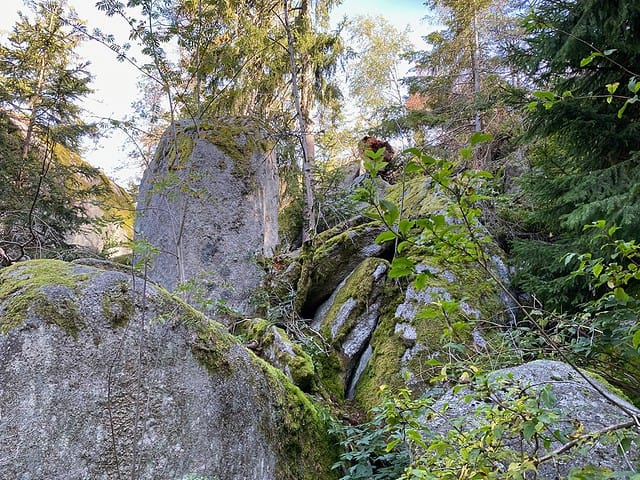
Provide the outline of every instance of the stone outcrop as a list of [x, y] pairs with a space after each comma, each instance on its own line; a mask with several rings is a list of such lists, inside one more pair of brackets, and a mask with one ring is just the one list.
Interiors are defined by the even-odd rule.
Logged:
[[[447, 392], [430, 410], [438, 413], [426, 425], [433, 431], [445, 436], [452, 425], [460, 425], [463, 430], [481, 429], [496, 419], [489, 415], [480, 413], [493, 405], [500, 410], [512, 399], [532, 398], [537, 406], [549, 412], [545, 419], [556, 418], [550, 429], [540, 430], [538, 434], [548, 437], [561, 434], [566, 438], [562, 443], [554, 439], [545, 447], [543, 441], [526, 440], [524, 429], [513, 431], [514, 424], [509, 434], [518, 436], [504, 439], [505, 446], [518, 454], [522, 452], [540, 460], [572, 439], [582, 436], [585, 442], [539, 464], [536, 478], [550, 480], [567, 477], [571, 469], [590, 467], [612, 471], [627, 471], [640, 460], [639, 445], [632, 443], [626, 453], [619, 453], [616, 447], [619, 439], [616, 435], [623, 433], [625, 429], [613, 430], [610, 437], [590, 438], [590, 434], [602, 431], [610, 427], [631, 422], [630, 428], [635, 425], [631, 417], [640, 415], [640, 410], [616, 395], [591, 376], [589, 382], [571, 366], [557, 361], [539, 360], [522, 365], [498, 370], [489, 374], [489, 385], [495, 384], [494, 391], [488, 392], [485, 384], [476, 395], [473, 387]], [[550, 387], [546, 395], [547, 401], [538, 400], [545, 387]], [[544, 405], [549, 400], [551, 405]]]
[[113, 258], [131, 254], [129, 243], [133, 238], [133, 229], [135, 206], [131, 197], [125, 190], [103, 174], [101, 173], [91, 177], [85, 177], [78, 179], [87, 188], [92, 188], [97, 192], [81, 202], [80, 206], [84, 215], [91, 221], [66, 239], [67, 243], [75, 245], [93, 254], [104, 254]]
[[228, 307], [249, 315], [253, 310], [250, 300], [252, 291], [260, 284], [263, 273], [256, 263], [257, 257], [270, 257], [278, 241], [277, 211], [278, 205], [278, 181], [274, 155], [259, 129], [247, 121], [237, 119], [196, 126], [186, 122], [178, 123], [166, 132], [158, 146], [155, 159], [145, 172], [140, 189], [135, 228], [137, 238], [151, 243], [158, 251], [153, 257], [152, 280], [173, 292], [180, 283], [199, 290], [198, 296], [215, 306]]
[[325, 301], [344, 279], [359, 266], [362, 261], [371, 257], [379, 257], [383, 258], [391, 254], [393, 247], [391, 243], [378, 244], [373, 240], [386, 229], [378, 222], [372, 222], [363, 217], [359, 216], [347, 222], [324, 232], [316, 238], [308, 276], [308, 287], [305, 292], [304, 312], [313, 312]]
[[[323, 359], [319, 373], [325, 385], [336, 395], [354, 399], [367, 410], [379, 403], [378, 388], [385, 384], [393, 388], [408, 386], [418, 395], [431, 387], [431, 379], [439, 374], [441, 365], [449, 360], [453, 348], [474, 355], [487, 353], [487, 343], [480, 325], [488, 319], [495, 323], [508, 323], [511, 318], [499, 290], [487, 273], [476, 263], [453, 256], [444, 258], [431, 249], [417, 245], [405, 246], [402, 254], [416, 263], [416, 272], [425, 275], [422, 284], [386, 278], [389, 264], [385, 259], [392, 256], [393, 242], [378, 244], [374, 239], [386, 229], [379, 221], [366, 221], [365, 217], [357, 217], [317, 236], [313, 252], [304, 312], [313, 312], [314, 320], [312, 325], [333, 348], [336, 354]], [[419, 177], [403, 185], [390, 186], [386, 197], [398, 204], [399, 189], [404, 189], [404, 217], [409, 218], [427, 217], [444, 211], [447, 204], [446, 197], [425, 179]], [[375, 275], [375, 269], [384, 267], [385, 274]]]
[[333, 386], [333, 393], [339, 397], [352, 398], [361, 371], [358, 367], [385, 306], [384, 286], [389, 265], [386, 260], [372, 257], [365, 260], [339, 285], [331, 296], [317, 311], [311, 327], [320, 333], [333, 347], [338, 357], [339, 369], [325, 369], [322, 381], [329, 386]]
[[49, 260], [20, 263], [0, 271], [0, 452], [0, 478], [124, 478], [155, 479], [218, 478], [227, 480], [330, 479], [338, 476], [330, 470], [336, 454], [336, 441], [327, 434], [326, 415], [279, 371], [262, 361], [226, 332], [226, 328], [207, 319], [160, 288], [128, 274], [82, 265]]

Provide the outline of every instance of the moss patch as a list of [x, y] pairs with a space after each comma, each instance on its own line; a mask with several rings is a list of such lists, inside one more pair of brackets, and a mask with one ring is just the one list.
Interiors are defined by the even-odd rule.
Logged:
[[301, 276], [301, 280], [306, 280], [305, 284], [299, 283], [298, 287], [299, 303], [304, 314], [312, 310], [328, 297], [333, 289], [366, 258], [375, 255], [381, 255], [385, 252], [385, 248], [374, 243], [375, 237], [385, 229], [379, 222], [369, 222], [362, 224], [355, 224], [348, 228], [340, 227], [324, 232], [315, 240], [313, 250], [303, 254], [303, 265], [305, 270]]
[[[371, 257], [364, 260], [353, 272], [343, 286], [338, 292], [332, 305], [327, 312], [321, 328], [321, 333], [327, 338], [333, 338], [334, 345], [341, 343], [344, 338], [352, 329], [360, 314], [368, 308], [368, 301], [375, 285], [375, 280], [373, 275], [376, 269], [382, 265], [389, 266], [387, 261], [379, 258]], [[350, 312], [348, 316], [337, 331], [334, 338], [331, 332], [331, 328], [335, 323], [336, 316], [338, 315], [342, 306], [350, 300], [355, 301], [355, 306]]]
[[57, 326], [76, 338], [79, 330], [86, 326], [79, 314], [73, 298], [90, 275], [86, 273], [78, 273], [71, 264], [56, 260], [33, 260], [28, 262], [19, 263], [4, 269], [0, 272], [0, 333], [5, 334], [23, 325], [30, 311], [40, 317], [45, 323]]
[[243, 323], [238, 332], [248, 341], [255, 341], [257, 345], [254, 350], [260, 357], [289, 376], [295, 385], [307, 392], [313, 391], [315, 387], [315, 368], [311, 358], [300, 345], [292, 341], [284, 330], [263, 319], [253, 319]]
[[[247, 119], [236, 119], [230, 120], [218, 120], [214, 122], [202, 122], [199, 129], [201, 138], [216, 146], [233, 161], [233, 168], [232, 173], [235, 177], [243, 180], [247, 183], [246, 192], [255, 191], [257, 187], [253, 173], [253, 156], [256, 151], [267, 152], [267, 146], [259, 127], [253, 122]], [[187, 128], [194, 129], [194, 125]]]
[[313, 401], [298, 388], [290, 383], [281, 371], [261, 361], [260, 367], [273, 387], [272, 397], [277, 404], [282, 416], [278, 423], [279, 427], [276, 432], [271, 431], [273, 427], [264, 427], [277, 455], [277, 480], [332, 480], [340, 477], [337, 471], [331, 469], [332, 465], [337, 461], [340, 453], [339, 440], [329, 432], [332, 425], [329, 413]]

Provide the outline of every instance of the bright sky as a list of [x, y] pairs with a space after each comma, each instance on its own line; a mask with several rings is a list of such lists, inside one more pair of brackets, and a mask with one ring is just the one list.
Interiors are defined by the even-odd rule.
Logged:
[[[83, 107], [97, 117], [108, 117], [120, 119], [131, 112], [131, 105], [137, 98], [137, 83], [139, 75], [136, 69], [127, 63], [118, 62], [113, 53], [105, 47], [94, 42], [88, 42], [77, 52], [83, 57], [91, 60], [90, 69], [94, 77], [92, 85], [94, 92], [87, 100]], [[400, 30], [409, 25], [413, 32], [412, 39], [416, 42], [420, 42], [420, 37], [426, 34], [426, 27], [421, 20], [428, 12], [422, 0], [346, 0], [331, 13], [337, 17], [362, 15], [383, 16]], [[136, 182], [141, 175], [139, 168], [130, 164], [127, 154], [127, 149], [122, 147], [125, 142], [124, 133], [115, 133], [109, 137], [103, 138], [96, 146], [92, 143], [87, 145], [83, 158], [93, 165], [102, 169], [111, 177], [124, 186], [131, 181]], [[89, 31], [99, 28], [105, 32], [114, 34], [119, 43], [127, 40], [128, 34], [127, 26], [113, 18], [109, 18], [95, 8], [95, 0], [69, 0], [69, 4], [74, 7], [80, 18], [86, 20]], [[0, 20], [0, 34], [4, 36], [16, 21], [18, 11], [29, 12], [21, 0], [2, 0], [3, 10]]]

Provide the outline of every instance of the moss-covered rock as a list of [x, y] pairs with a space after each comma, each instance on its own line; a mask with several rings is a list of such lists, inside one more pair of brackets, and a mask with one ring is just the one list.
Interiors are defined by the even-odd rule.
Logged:
[[80, 329], [86, 326], [72, 300], [74, 296], [78, 294], [78, 290], [90, 277], [80, 269], [75, 271], [73, 266], [65, 262], [54, 260], [35, 260], [30, 262], [15, 264], [0, 271], [0, 333], [6, 334], [14, 329], [22, 327], [30, 316], [36, 316], [50, 325], [55, 325], [67, 333], [75, 337]]
[[504, 306], [501, 302], [498, 290], [486, 277], [478, 266], [473, 264], [458, 264], [436, 267], [433, 259], [431, 264], [420, 264], [421, 268], [429, 269], [434, 275], [422, 289], [411, 284], [396, 290], [397, 294], [388, 304], [395, 306], [380, 321], [371, 339], [372, 356], [357, 386], [355, 400], [369, 408], [378, 402], [377, 392], [380, 385], [385, 384], [395, 388], [408, 385], [418, 394], [429, 388], [431, 379], [440, 373], [440, 365], [453, 360], [483, 353], [487, 347], [480, 324], [482, 319], [498, 320], [504, 313]]
[[[421, 246], [419, 241], [403, 250], [402, 255], [412, 260], [417, 267], [417, 272], [428, 274], [427, 282], [412, 284], [412, 278], [382, 282], [375, 287], [384, 307], [378, 310], [372, 328], [367, 329], [366, 341], [352, 350], [349, 342], [355, 326], [363, 326], [361, 308], [369, 309], [376, 303], [369, 299], [372, 283], [362, 279], [369, 278], [384, 247], [375, 244], [374, 239], [384, 229], [378, 222], [364, 222], [361, 217], [320, 235], [307, 255], [310, 259], [304, 292], [306, 309], [316, 311], [314, 324], [335, 350], [317, 361], [319, 374], [324, 385], [340, 398], [346, 383], [357, 403], [368, 409], [378, 403], [378, 386], [385, 384], [398, 388], [408, 383], [417, 394], [429, 387], [431, 379], [440, 374], [440, 365], [455, 359], [485, 351], [487, 345], [481, 325], [483, 320], [500, 321], [506, 311], [499, 290], [484, 267], [462, 255], [448, 255], [427, 245]], [[416, 178], [404, 183], [399, 183], [388, 188], [387, 199], [402, 207], [402, 218], [416, 219], [446, 212], [448, 199], [442, 191], [432, 187], [428, 179]], [[317, 308], [317, 302], [330, 294], [330, 299], [321, 307]], [[336, 287], [352, 271], [351, 277]], [[488, 244], [488, 249], [498, 249]]]
[[[367, 347], [372, 334], [376, 327], [381, 313], [385, 307], [384, 287], [389, 263], [383, 259], [372, 257], [364, 260], [338, 287], [331, 296], [317, 311], [312, 325], [334, 349], [337, 360], [323, 362], [321, 373], [322, 382], [331, 388], [331, 392], [338, 398], [349, 397], [352, 392], [350, 386], [358, 380], [355, 376], [360, 358]], [[333, 368], [339, 364], [339, 369]]]
[[[255, 262], [258, 257], [271, 257], [278, 242], [277, 206], [279, 185], [274, 155], [267, 137], [254, 123], [244, 118], [202, 122], [179, 122], [169, 127], [158, 146], [156, 156], [145, 172], [141, 183], [136, 221], [137, 238], [152, 243], [157, 249], [149, 275], [152, 279], [171, 291], [188, 286], [197, 292], [202, 301], [216, 307], [233, 309], [248, 317], [256, 313], [250, 301], [251, 294], [260, 283], [264, 273]], [[184, 298], [196, 297], [187, 292]]]
[[296, 385], [306, 392], [311, 392], [315, 385], [315, 369], [312, 359], [299, 344], [291, 341], [285, 331], [266, 320], [257, 318], [255, 319], [248, 319], [240, 323], [240, 327], [236, 333], [240, 334], [245, 340], [245, 344], [249, 346], [258, 356], [280, 370]]
[[378, 222], [367, 221], [364, 217], [358, 217], [352, 221], [338, 226], [324, 232], [315, 239], [313, 249], [309, 253], [311, 259], [304, 259], [302, 267], [308, 269], [307, 276], [303, 271], [302, 278], [306, 279], [307, 284], [299, 288], [299, 295], [304, 296], [303, 312], [313, 312], [322, 302], [326, 300], [341, 282], [365, 259], [371, 257], [382, 257], [391, 254], [392, 243], [376, 244], [374, 240], [385, 228]]
[[[414, 246], [402, 252], [417, 265], [417, 271], [428, 275], [428, 279], [420, 284], [411, 283], [402, 288], [401, 294], [394, 299], [395, 310], [382, 319], [371, 340], [372, 356], [357, 387], [356, 398], [363, 406], [370, 407], [377, 403], [377, 391], [380, 384], [387, 384], [393, 387], [408, 385], [418, 394], [431, 387], [431, 379], [440, 374], [440, 366], [457, 360], [485, 354], [488, 350], [482, 325], [500, 323], [506, 317], [507, 309], [501, 297], [501, 291], [481, 264], [467, 259], [463, 256], [438, 256], [439, 250]], [[446, 197], [436, 189], [430, 189], [427, 181], [418, 177], [405, 186], [405, 215], [409, 218], [418, 218], [442, 212], [446, 206]], [[391, 188], [390, 196], [398, 195], [399, 184]], [[496, 250], [496, 246], [486, 245]]]
[[191, 477], [270, 480], [333, 479], [339, 476], [330, 469], [337, 456], [338, 441], [328, 434], [328, 415], [285, 376], [245, 348], [221, 325], [211, 321], [156, 286], [121, 272], [56, 261], [29, 261], [0, 270], [0, 405], [0, 450], [11, 453], [11, 461], [0, 465], [1, 478], [17, 478], [26, 474], [34, 478], [106, 478], [122, 476], [144, 478], [186, 478]]

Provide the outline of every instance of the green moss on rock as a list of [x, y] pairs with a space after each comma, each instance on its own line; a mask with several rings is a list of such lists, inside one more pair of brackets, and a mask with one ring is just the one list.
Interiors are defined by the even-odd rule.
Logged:
[[[231, 120], [218, 120], [214, 123], [210, 121], [201, 123], [199, 129], [201, 138], [216, 146], [233, 161], [233, 176], [248, 182], [246, 192], [255, 190], [257, 186], [253, 177], [253, 165], [252, 158], [256, 151], [267, 152], [266, 141], [258, 126], [252, 120], [235, 118]], [[192, 125], [189, 129], [195, 129]]]
[[311, 356], [304, 351], [302, 346], [292, 341], [284, 330], [263, 319], [258, 318], [245, 321], [238, 332], [249, 342], [255, 342], [254, 350], [261, 358], [282, 371], [299, 387], [306, 392], [312, 392], [315, 388], [315, 369]]
[[279, 369], [261, 361], [260, 367], [274, 388], [272, 394], [282, 413], [278, 430], [274, 432], [271, 427], [265, 426], [266, 434], [271, 439], [278, 458], [278, 469], [277, 480], [330, 480], [337, 479], [341, 476], [331, 468], [337, 461], [341, 452], [339, 440], [330, 432], [333, 422], [329, 413], [289, 381]]
[[91, 276], [82, 269], [75, 268], [70, 264], [62, 261], [54, 260], [34, 260], [27, 262], [17, 263], [0, 271], [0, 333], [5, 334], [23, 325], [30, 312], [41, 318], [45, 323], [57, 326], [76, 338], [79, 330], [85, 327], [85, 323], [81, 318], [73, 301], [73, 296]]

